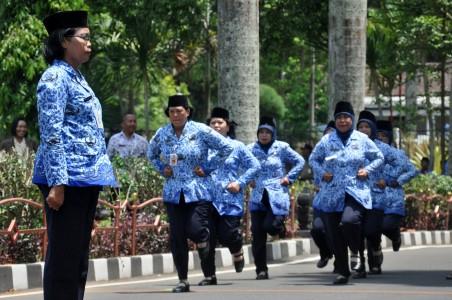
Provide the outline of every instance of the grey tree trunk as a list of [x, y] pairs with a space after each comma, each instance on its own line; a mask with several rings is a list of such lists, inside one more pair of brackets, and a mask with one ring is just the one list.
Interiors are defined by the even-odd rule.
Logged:
[[236, 121], [239, 125], [236, 131], [238, 139], [247, 144], [256, 140], [256, 133], [259, 117], [259, 12], [258, 0], [218, 0], [218, 49], [219, 53], [218, 64], [219, 77], [218, 98], [219, 105], [224, 107], [230, 111], [231, 118]]
[[426, 109], [428, 125], [429, 141], [429, 147], [430, 169], [433, 170], [435, 163], [435, 129], [433, 115], [433, 109], [430, 97], [430, 84], [428, 71], [425, 65], [423, 71], [424, 89], [424, 93], [426, 101]]
[[352, 103], [356, 114], [364, 108], [365, 84], [366, 44], [367, 4], [367, 0], [329, 0], [329, 102], [330, 116], [332, 116], [335, 104], [340, 101], [347, 101]]
[[452, 176], [452, 168], [451, 164], [452, 160], [452, 116], [452, 80], [450, 80], [449, 99], [449, 132], [448, 159], [448, 175]]
[[312, 50], [312, 61], [311, 68], [310, 89], [310, 101], [309, 105], [310, 117], [309, 123], [310, 127], [310, 137], [313, 141], [314, 140], [315, 136], [315, 94], [316, 83], [315, 85], [316, 78], [315, 74], [316, 70], [315, 49], [315, 48], [312, 47], [311, 52]]

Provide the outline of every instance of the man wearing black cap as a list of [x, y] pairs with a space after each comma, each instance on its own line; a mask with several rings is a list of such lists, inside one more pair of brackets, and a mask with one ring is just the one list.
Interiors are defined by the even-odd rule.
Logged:
[[[172, 254], [180, 282], [172, 291], [177, 293], [190, 291], [190, 286], [187, 279], [188, 273], [188, 250], [187, 238], [196, 243], [201, 260], [207, 259], [210, 250], [209, 241], [210, 237], [209, 220], [212, 208], [212, 200], [210, 192], [211, 182], [210, 176], [205, 176], [221, 165], [231, 153], [233, 149], [227, 139], [208, 126], [190, 120], [191, 110], [186, 96], [177, 94], [169, 97], [165, 114], [169, 117], [170, 123], [159, 129], [149, 143], [148, 158], [158, 172], [166, 178], [163, 189], [163, 200], [167, 209], [170, 226], [170, 241]], [[214, 150], [216, 154], [215, 164], [209, 164], [208, 159], [209, 150]]]
[[350, 275], [347, 246], [356, 254], [359, 250], [362, 232], [361, 225], [365, 211], [372, 208], [372, 203], [370, 189], [367, 179], [370, 173], [374, 172], [383, 162], [383, 155], [375, 145], [366, 135], [354, 130], [354, 111], [350, 103], [341, 101], [337, 103], [334, 114], [336, 126], [336, 131], [323, 136], [312, 152], [309, 162], [314, 171], [315, 178], [319, 178], [320, 190], [316, 196], [323, 217], [327, 235], [333, 246], [333, 251], [335, 256], [338, 275], [333, 284], [346, 284]]
[[51, 15], [43, 20], [49, 35], [44, 46], [44, 56], [50, 66], [43, 74], [37, 86], [37, 104], [41, 143], [36, 156], [33, 183], [38, 185], [44, 196], [49, 242], [46, 255], [43, 280], [44, 290], [44, 299], [49, 300], [83, 300], [88, 268], [89, 246], [93, 221], [99, 193], [102, 187], [116, 184], [111, 164], [106, 153], [101, 105], [98, 99], [80, 72], [79, 67], [88, 61], [91, 53], [90, 32], [88, 27], [86, 11], [66, 11]]

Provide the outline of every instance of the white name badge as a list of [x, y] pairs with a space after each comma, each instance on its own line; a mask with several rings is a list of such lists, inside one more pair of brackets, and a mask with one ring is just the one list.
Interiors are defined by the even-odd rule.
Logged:
[[178, 158], [177, 154], [173, 153], [171, 154], [170, 155], [170, 166], [176, 166], [177, 164]]
[[329, 161], [337, 158], [337, 154], [332, 155], [327, 157], [325, 157], [325, 161]]
[[102, 120], [102, 113], [101, 109], [94, 108], [94, 113], [96, 121], [98, 128], [102, 129], [104, 128]]

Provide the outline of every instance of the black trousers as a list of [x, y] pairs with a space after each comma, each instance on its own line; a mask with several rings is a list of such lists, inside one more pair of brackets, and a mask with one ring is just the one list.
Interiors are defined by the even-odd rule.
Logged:
[[271, 209], [267, 191], [265, 190], [263, 195], [262, 202], [266, 206], [266, 211], [255, 211], [251, 212], [251, 222], [252, 220], [251, 229], [253, 238], [252, 239], [252, 251], [257, 274], [263, 271], [268, 271], [267, 263], [266, 248], [267, 234], [273, 235], [277, 235], [285, 230], [284, 223], [285, 216], [274, 215]]
[[365, 212], [365, 208], [360, 204], [350, 195], [346, 194], [345, 199], [344, 212], [336, 212], [324, 213], [322, 216], [326, 229], [327, 235], [333, 247], [333, 252], [335, 256], [335, 266], [339, 274], [347, 277], [350, 276], [350, 270], [348, 262], [348, 248], [355, 253], [359, 251], [362, 239], [362, 222]]
[[190, 203], [185, 203], [185, 199], [182, 193], [179, 204], [165, 203], [170, 225], [170, 236], [171, 250], [173, 258], [178, 274], [179, 280], [186, 280], [187, 278], [188, 271], [189, 249], [187, 239], [189, 239], [196, 243], [200, 243], [208, 241], [210, 236], [209, 227], [209, 217], [213, 208], [211, 202], [202, 200]]
[[243, 242], [242, 239], [242, 234], [240, 226], [241, 222], [241, 217], [224, 215], [220, 216], [217, 210], [213, 207], [212, 211], [209, 226], [210, 231], [209, 254], [207, 259], [201, 261], [201, 267], [205, 277], [210, 277], [214, 275], [216, 271], [215, 260], [215, 251], [217, 240], [222, 245], [228, 248], [232, 254], [237, 253], [242, 247]]
[[[366, 240], [367, 252], [368, 262], [369, 268], [371, 268], [378, 265], [374, 261], [374, 253], [381, 250], [381, 240], [382, 224], [383, 220], [384, 212], [385, 211], [377, 209], [367, 210], [363, 225], [364, 229], [364, 237]], [[364, 244], [362, 254], [364, 256]]]
[[319, 251], [321, 258], [327, 258], [332, 257], [333, 253], [332, 248], [327, 237], [326, 230], [322, 217], [323, 212], [319, 210], [314, 208], [313, 217], [312, 228], [310, 232], [315, 244], [319, 249]]
[[395, 241], [399, 240], [401, 238], [400, 227], [402, 221], [404, 217], [404, 216], [399, 215], [395, 214], [387, 214], [383, 216], [382, 227], [382, 233], [394, 242]]
[[[83, 300], [88, 270], [89, 246], [91, 237], [91, 233], [100, 187], [70, 187], [66, 186], [64, 194], [65, 199], [63, 204], [58, 211], [51, 209], [45, 200], [45, 207], [47, 223], [48, 247], [45, 260], [43, 284], [44, 296], [44, 300]], [[40, 189], [45, 199], [50, 191], [49, 187], [41, 185]]]

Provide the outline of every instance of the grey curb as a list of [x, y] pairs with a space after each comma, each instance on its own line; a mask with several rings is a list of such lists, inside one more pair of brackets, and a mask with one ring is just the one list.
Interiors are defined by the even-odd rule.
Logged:
[[[93, 282], [106, 281], [151, 275], [175, 273], [175, 269], [172, 258], [170, 253], [163, 254], [143, 255], [139, 256], [93, 259], [89, 260], [89, 264], [88, 281]], [[28, 264], [0, 265], [0, 292], [38, 288], [42, 287], [42, 281], [44, 262]], [[267, 257], [268, 261], [272, 261], [305, 255], [317, 254], [318, 250], [311, 238], [299, 238], [290, 240], [278, 240], [267, 244]], [[440, 245], [451, 244], [452, 236], [452, 231], [428, 231], [406, 232], [402, 232], [402, 246]], [[216, 267], [229, 267], [233, 265], [231, 255], [227, 248], [218, 248], [216, 251]], [[200, 261], [196, 250], [189, 253], [189, 270], [200, 270]], [[245, 264], [249, 265], [254, 262], [251, 250], [251, 245], [244, 245], [244, 252]], [[390, 240], [383, 236], [382, 239], [382, 247], [387, 248], [392, 246]]]

